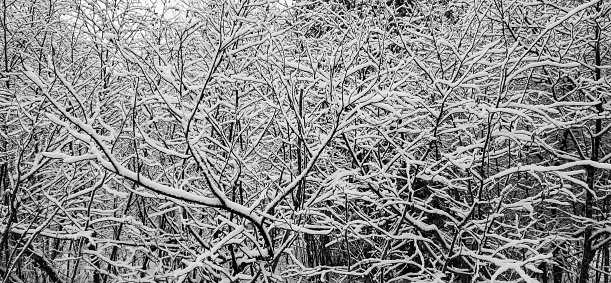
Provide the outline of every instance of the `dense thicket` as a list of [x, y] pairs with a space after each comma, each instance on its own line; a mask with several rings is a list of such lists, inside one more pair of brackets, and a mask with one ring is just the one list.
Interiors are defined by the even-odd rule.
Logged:
[[2, 0], [0, 82], [0, 196], [2, 200], [0, 231], [0, 276], [4, 282], [273, 282], [291, 280], [346, 282], [609, 282], [609, 192], [611, 188], [609, 42], [611, 2], [605, 1], [516, 1], [512, 0], [436, 1], [220, 1], [54, 0], [44, 1]]

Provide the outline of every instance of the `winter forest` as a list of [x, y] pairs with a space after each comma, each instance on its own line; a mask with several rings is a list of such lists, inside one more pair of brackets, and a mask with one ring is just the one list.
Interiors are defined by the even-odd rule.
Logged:
[[229, 282], [477, 282], [610, 283], [611, 215], [611, 1], [592, 0], [111, 0], [0, 0], [0, 283]]

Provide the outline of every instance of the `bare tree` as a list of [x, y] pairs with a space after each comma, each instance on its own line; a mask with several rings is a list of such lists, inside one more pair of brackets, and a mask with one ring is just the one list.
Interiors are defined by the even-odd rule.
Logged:
[[297, 280], [351, 282], [470, 282], [481, 281], [572, 282], [609, 281], [609, 232], [607, 227], [609, 175], [608, 35], [610, 4], [603, 1], [427, 1], [157, 1], [143, 3], [127, 0], [105, 1], [3, 1], [0, 107], [2, 214], [0, 246], [0, 274], [4, 282], [244, 282]]

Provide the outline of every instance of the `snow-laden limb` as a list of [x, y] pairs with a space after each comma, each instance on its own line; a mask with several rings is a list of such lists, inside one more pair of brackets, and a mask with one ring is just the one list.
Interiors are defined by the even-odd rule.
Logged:
[[601, 163], [596, 161], [588, 160], [581, 160], [579, 161], [569, 162], [561, 165], [555, 166], [526, 165], [522, 166], [513, 167], [505, 170], [489, 177], [484, 181], [487, 183], [505, 177], [505, 176], [519, 172], [553, 172], [560, 171], [572, 168], [578, 166], [589, 166], [601, 169], [607, 170], [611, 170], [611, 164], [605, 163]]
[[[57, 107], [68, 120], [88, 134], [84, 135], [73, 131], [70, 132], [71, 135], [84, 142], [97, 144], [89, 148], [94, 152], [90, 155], [87, 155], [88, 159], [95, 157], [105, 169], [115, 173], [141, 185], [153, 191], [162, 195], [187, 201], [192, 201], [204, 205], [214, 207], [220, 207], [221, 203], [218, 199], [205, 197], [174, 188], [151, 180], [148, 178], [123, 166], [116, 158], [112, 152], [93, 128], [71, 115], [57, 102], [47, 94], [47, 98]], [[63, 157], [64, 161], [75, 157]], [[66, 123], [63, 127], [69, 127]], [[58, 118], [52, 118], [58, 121]], [[96, 146], [101, 148], [97, 150]], [[244, 208], [240, 211], [246, 211]]]

